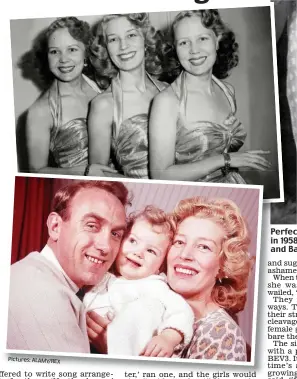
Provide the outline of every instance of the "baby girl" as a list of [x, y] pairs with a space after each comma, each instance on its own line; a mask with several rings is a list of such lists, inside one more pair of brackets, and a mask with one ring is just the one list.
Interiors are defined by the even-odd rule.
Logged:
[[117, 355], [142, 355], [154, 357], [170, 357], [175, 347], [181, 343], [188, 344], [192, 336], [194, 318], [192, 310], [185, 300], [168, 287], [164, 271], [167, 252], [171, 245], [175, 229], [174, 225], [165, 212], [149, 205], [140, 213], [129, 218], [128, 229], [115, 264], [117, 275], [107, 273], [100, 283], [92, 288], [84, 297], [84, 303], [88, 311], [94, 311], [105, 317], [110, 310], [115, 316], [107, 329], [107, 342], [108, 354]]

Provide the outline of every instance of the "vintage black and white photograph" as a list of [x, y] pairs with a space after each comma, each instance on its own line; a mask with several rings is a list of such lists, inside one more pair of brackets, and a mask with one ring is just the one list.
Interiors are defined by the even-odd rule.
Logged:
[[283, 199], [283, 189], [280, 147], [280, 136], [275, 104], [278, 89], [274, 85], [274, 55], [271, 31], [271, 7], [263, 7], [101, 15], [92, 16], [11, 20], [11, 32], [18, 166], [20, 172], [48, 174], [189, 181], [264, 185], [264, 198], [268, 201], [279, 201]]
[[15, 178], [15, 184], [7, 340], [7, 352], [59, 355], [78, 355], [96, 358], [105, 357], [109, 358], [199, 361], [203, 363], [254, 364], [255, 354], [257, 296], [260, 255], [260, 240], [263, 194], [262, 186], [242, 186], [206, 184], [178, 184], [137, 181], [91, 180], [27, 177], [23, 176]]
[[296, 153], [297, 149], [296, 145], [297, 137], [297, 62], [296, 58], [297, 54], [297, 21], [296, 0], [275, 1], [275, 13], [276, 31], [277, 51], [278, 73], [280, 112], [282, 144], [283, 178], [284, 184], [284, 203], [274, 204], [271, 207], [271, 224], [297, 224], [296, 185], [297, 180], [296, 175], [296, 166], [297, 160]]

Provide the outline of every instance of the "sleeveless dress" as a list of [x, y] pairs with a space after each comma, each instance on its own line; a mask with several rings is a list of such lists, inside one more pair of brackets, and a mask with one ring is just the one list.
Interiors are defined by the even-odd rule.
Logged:
[[[170, 85], [179, 100], [179, 117], [177, 123], [177, 130], [175, 152], [175, 164], [183, 164], [196, 162], [212, 156], [221, 154], [224, 152], [236, 152], [240, 149], [244, 142], [246, 137], [246, 133], [242, 124], [235, 116], [236, 110], [236, 106], [234, 94], [228, 86], [212, 75], [212, 80], [219, 86], [226, 96], [230, 104], [230, 113], [223, 123], [216, 123], [208, 121], [199, 121], [188, 123], [186, 120], [186, 109], [187, 93], [185, 72], [182, 72], [180, 76]], [[225, 176], [221, 169], [217, 170], [198, 180], [204, 182], [214, 182], [240, 184], [244, 184], [245, 181], [236, 169], [231, 168], [228, 174]]]
[[[53, 84], [49, 90], [49, 94], [48, 98], [50, 110], [53, 118], [53, 125], [50, 132], [50, 152], [57, 167], [61, 167], [65, 168], [80, 165], [86, 165], [88, 162], [88, 139], [87, 122], [86, 118], [77, 118], [69, 121], [62, 125], [62, 103], [57, 79]], [[87, 82], [92, 89], [99, 93], [101, 92], [96, 83], [84, 75], [83, 74], [83, 79]]]
[[[111, 81], [111, 88], [113, 99], [114, 108], [113, 111], [113, 119], [111, 145], [113, 157], [117, 167], [126, 177], [135, 178], [148, 178], [148, 114], [141, 114], [135, 115], [123, 121], [123, 93], [119, 77], [118, 75]], [[164, 83], [156, 83], [154, 79], [146, 72], [147, 76], [157, 89], [158, 91], [162, 91], [166, 86]]]

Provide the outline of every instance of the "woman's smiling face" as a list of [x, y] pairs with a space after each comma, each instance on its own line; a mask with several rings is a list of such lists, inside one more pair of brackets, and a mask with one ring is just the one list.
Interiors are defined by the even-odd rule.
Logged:
[[177, 55], [180, 62], [184, 69], [189, 73], [193, 75], [201, 75], [211, 73], [216, 60], [216, 52], [218, 45], [219, 39], [215, 34], [212, 29], [208, 29], [204, 27], [199, 16], [193, 16], [191, 17], [185, 17], [176, 24], [174, 29], [175, 43]]
[[105, 34], [106, 38], [107, 48], [110, 58], [114, 64], [119, 70], [130, 71], [139, 67], [144, 64], [145, 48], [145, 41], [142, 32], [125, 17], [119, 17], [109, 21], [106, 26]]
[[85, 53], [85, 47], [84, 43], [73, 38], [70, 34], [67, 28], [59, 28], [52, 33], [49, 37], [48, 42], [48, 61], [50, 70], [56, 78], [64, 82], [69, 82], [79, 77], [82, 73], [84, 65]]
[[225, 233], [222, 227], [212, 219], [200, 218], [191, 215], [179, 224], [173, 244], [169, 251], [167, 261], [167, 266], [168, 283], [173, 290], [187, 299], [193, 298], [208, 299], [214, 286], [219, 269], [219, 258]]

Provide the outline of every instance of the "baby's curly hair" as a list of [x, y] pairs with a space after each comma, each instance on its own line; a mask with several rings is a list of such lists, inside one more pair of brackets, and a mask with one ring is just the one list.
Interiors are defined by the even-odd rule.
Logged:
[[[176, 224], [174, 218], [163, 210], [152, 205], [148, 205], [142, 211], [138, 212], [134, 212], [129, 215], [127, 221], [127, 227], [124, 239], [129, 235], [134, 224], [139, 220], [144, 220], [148, 222], [156, 233], [163, 233], [167, 235], [169, 242], [166, 254], [168, 253], [173, 241], [176, 230]], [[166, 273], [167, 269], [167, 262], [165, 258], [160, 268], [160, 272]]]
[[175, 28], [179, 22], [185, 18], [200, 17], [202, 24], [205, 28], [213, 30], [216, 36], [221, 36], [218, 48], [216, 61], [213, 67], [213, 73], [219, 80], [228, 77], [231, 69], [237, 66], [239, 58], [238, 57], [238, 45], [236, 41], [234, 32], [230, 30], [228, 26], [224, 24], [217, 9], [213, 9], [211, 10], [203, 10], [181, 11], [175, 18], [169, 32], [165, 33], [167, 42], [166, 46], [163, 43], [163, 53], [162, 51], [163, 58], [162, 63], [163, 65], [164, 77], [167, 76], [167, 81], [174, 81], [183, 69], [178, 59], [176, 52], [174, 40], [174, 34]]
[[172, 216], [167, 214], [165, 211], [152, 205], [148, 205], [142, 211], [138, 212], [134, 212], [129, 215], [127, 220], [127, 224], [126, 235], [130, 232], [133, 226], [137, 220], [146, 220], [153, 228], [157, 233], [165, 233], [168, 237], [171, 243], [172, 243], [176, 229], [176, 225]]
[[246, 302], [249, 275], [254, 263], [254, 257], [250, 257], [248, 250], [250, 240], [247, 225], [239, 209], [235, 203], [226, 199], [209, 199], [202, 197], [194, 197], [189, 199], [185, 199], [179, 202], [173, 212], [173, 216], [177, 226], [185, 219], [192, 216], [199, 218], [212, 220], [217, 224], [222, 227], [226, 234], [222, 244], [222, 249], [220, 255], [220, 268], [211, 295], [214, 302], [227, 311], [233, 314], [243, 310]]
[[114, 65], [109, 56], [107, 48], [107, 43], [105, 33], [106, 26], [108, 22], [117, 18], [124, 17], [134, 26], [142, 32], [145, 42], [145, 68], [148, 73], [157, 77], [162, 73], [162, 62], [160, 56], [161, 34], [151, 25], [148, 13], [131, 13], [129, 14], [113, 14], [104, 16], [99, 23], [95, 37], [95, 38], [91, 47], [91, 62], [97, 73], [96, 78], [102, 88], [107, 88], [112, 78], [116, 76], [118, 72], [118, 68]]
[[69, 16], [71, 17], [61, 17], [52, 22], [46, 30], [45, 30], [38, 36], [33, 44], [32, 53], [32, 64], [39, 79], [40, 86], [47, 89], [54, 79], [54, 75], [50, 72], [48, 62], [48, 41], [51, 35], [58, 29], [67, 29], [70, 35], [76, 40], [81, 42], [85, 45], [86, 57], [86, 61], [87, 65], [85, 66], [83, 71], [87, 76], [92, 77], [92, 68], [89, 62], [89, 54], [90, 56], [89, 48], [93, 41], [93, 37], [90, 26], [87, 22], [80, 20], [75, 17]]

